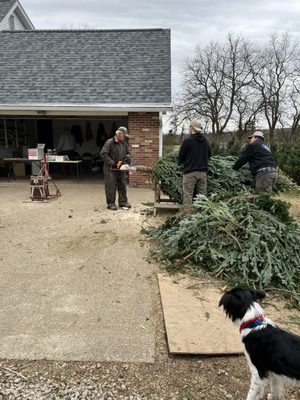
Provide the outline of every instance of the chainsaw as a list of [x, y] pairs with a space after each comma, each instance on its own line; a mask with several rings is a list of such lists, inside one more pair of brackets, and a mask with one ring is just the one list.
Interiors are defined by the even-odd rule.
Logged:
[[129, 164], [121, 162], [123, 161], [118, 161], [117, 164], [117, 168], [112, 168], [112, 170], [117, 171], [135, 171], [136, 169], [137, 168], [129, 165]]

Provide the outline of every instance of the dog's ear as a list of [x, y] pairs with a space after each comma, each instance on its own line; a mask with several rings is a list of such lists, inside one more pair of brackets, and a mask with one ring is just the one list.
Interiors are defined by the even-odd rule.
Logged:
[[254, 301], [259, 301], [265, 298], [266, 297], [266, 293], [264, 291], [251, 289], [251, 291], [253, 298]]
[[223, 306], [223, 308], [226, 314], [233, 322], [238, 319], [242, 319], [245, 314], [251, 305], [255, 300], [254, 295], [251, 290], [247, 289], [234, 288], [223, 295], [219, 302], [219, 306]]
[[229, 317], [233, 322], [236, 318], [237, 319], [236, 313], [238, 313], [238, 308], [236, 303], [237, 303], [235, 295], [233, 294], [229, 291], [230, 292], [226, 292], [221, 298], [219, 302], [219, 307], [222, 306], [223, 306], [224, 311], [228, 318]]
[[226, 301], [228, 296], [227, 297], [227, 293], [224, 293], [219, 302], [219, 306], [218, 304], [219, 308], [221, 306], [223, 306], [228, 302]]
[[225, 312], [227, 313], [230, 308], [235, 305], [236, 301], [236, 291], [239, 289], [233, 289], [224, 293], [221, 298], [219, 302], [219, 307], [222, 306], [223, 306]]

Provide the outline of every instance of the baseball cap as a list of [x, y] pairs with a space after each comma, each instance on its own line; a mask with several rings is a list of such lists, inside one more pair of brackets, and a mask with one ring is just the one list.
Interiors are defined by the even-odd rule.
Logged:
[[116, 130], [124, 134], [125, 137], [129, 137], [128, 131], [126, 127], [122, 126], [120, 127]]
[[190, 122], [190, 126], [192, 126], [195, 130], [199, 132], [200, 131], [202, 130], [202, 126], [199, 120], [195, 119], [192, 119]]
[[254, 131], [252, 135], [248, 136], [249, 139], [253, 137], [259, 137], [263, 139], [264, 141], [264, 133], [261, 131]]

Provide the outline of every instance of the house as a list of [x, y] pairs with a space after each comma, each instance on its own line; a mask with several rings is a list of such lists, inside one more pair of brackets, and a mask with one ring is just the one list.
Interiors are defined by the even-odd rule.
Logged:
[[0, 31], [5, 30], [12, 30], [10, 31], [19, 30], [32, 30], [35, 28], [18, 0], [0, 0]]
[[171, 66], [170, 29], [121, 29], [119, 30], [48, 30], [0, 31], [0, 52], [6, 56], [0, 62], [0, 157], [9, 156], [8, 152], [21, 146], [35, 147], [37, 143], [46, 143], [46, 148], [55, 149], [62, 131], [68, 129], [76, 133], [77, 146], [76, 151], [81, 156], [88, 154], [98, 155], [104, 138], [111, 137], [119, 125], [127, 126], [130, 134], [129, 144], [134, 164], [141, 167], [130, 175], [130, 186], [144, 186], [148, 184], [147, 168], [162, 153], [162, 113], [171, 109]]

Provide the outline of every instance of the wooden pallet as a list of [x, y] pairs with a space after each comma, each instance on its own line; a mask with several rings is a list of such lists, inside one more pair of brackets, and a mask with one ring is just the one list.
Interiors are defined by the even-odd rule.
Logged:
[[160, 181], [155, 183], [154, 190], [154, 206], [153, 215], [156, 216], [157, 214], [157, 210], [160, 209], [171, 209], [176, 210], [180, 209], [180, 204], [176, 203], [173, 199], [167, 198], [162, 197], [161, 187], [161, 183]]

